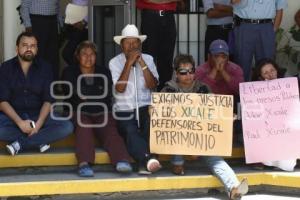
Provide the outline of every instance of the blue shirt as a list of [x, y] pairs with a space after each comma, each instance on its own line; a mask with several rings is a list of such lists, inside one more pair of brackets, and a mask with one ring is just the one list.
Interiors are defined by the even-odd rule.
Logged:
[[49, 16], [53, 15], [57, 15], [59, 21], [61, 20], [60, 17], [60, 10], [59, 12], [60, 7], [59, 4], [60, 4], [59, 0], [22, 0], [21, 3], [21, 15], [24, 22], [24, 26], [27, 27], [31, 27], [32, 25], [31, 26], [30, 14], [41, 15]]
[[[232, 23], [233, 19], [233, 17], [231, 16], [226, 16], [228, 17], [216, 18], [211, 18], [207, 17], [206, 19], [207, 25], [221, 25], [228, 24]], [[214, 3], [231, 6], [230, 0], [203, 0], [204, 11], [205, 13], [209, 10], [213, 8], [214, 8]]]
[[7, 101], [14, 109], [18, 114], [25, 113], [34, 115], [39, 113], [42, 106], [44, 102], [50, 102], [50, 103], [54, 101], [50, 94], [50, 85], [52, 81], [52, 70], [51, 65], [39, 59], [35, 59], [29, 69], [26, 77], [22, 70], [17, 57], [15, 57], [3, 63], [0, 68], [0, 102]]
[[72, 3], [76, 5], [84, 6], [88, 6], [88, 0], [72, 0]]
[[233, 5], [234, 11], [233, 11], [236, 16], [237, 14], [240, 18], [249, 19], [274, 19], [276, 14], [276, 11], [279, 10], [287, 8], [287, 1], [285, 0], [241, 0], [241, 2]]

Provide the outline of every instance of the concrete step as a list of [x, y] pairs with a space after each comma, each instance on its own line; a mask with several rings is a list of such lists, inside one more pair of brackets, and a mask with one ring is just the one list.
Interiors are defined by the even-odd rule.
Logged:
[[[74, 147], [75, 141], [75, 136], [76, 135], [72, 134], [62, 140], [56, 142], [50, 145], [53, 147]], [[5, 148], [5, 144], [7, 143], [0, 141], [0, 149], [4, 149]], [[96, 141], [98, 140], [95, 140], [96, 145], [100, 144]]]
[[[50, 150], [45, 153], [33, 152], [23, 152], [15, 156], [11, 156], [6, 153], [3, 148], [0, 152], [0, 168], [6, 168], [10, 167], [12, 168], [17, 167], [50, 166], [59, 166], [76, 165], [77, 163], [73, 147], [65, 148], [59, 147], [53, 148], [51, 146]], [[104, 150], [100, 148], [96, 148], [96, 152], [95, 163], [98, 164], [109, 164], [110, 160], [108, 154]], [[237, 148], [233, 148], [233, 152], [231, 157], [227, 157], [228, 159], [237, 158], [244, 158], [244, 149], [240, 147]], [[165, 161], [170, 159], [170, 155], [161, 155], [159, 158], [160, 160]], [[186, 156], [186, 160], [194, 160], [195, 158], [191, 156]]]
[[[27, 168], [25, 172], [21, 170], [18, 172], [7, 172], [1, 169], [0, 178], [0, 197], [16, 196], [37, 195], [73, 194], [102, 193], [137, 191], [164, 190], [206, 188], [211, 188], [222, 187], [221, 183], [213, 176], [208, 172], [207, 168], [201, 167], [197, 169], [187, 170], [187, 176], [174, 176], [166, 168], [152, 175], [146, 176], [141, 176], [134, 173], [127, 175], [123, 175], [116, 173], [110, 169], [104, 171], [95, 169], [95, 177], [86, 179], [78, 177], [74, 168], [70, 167], [63, 170], [50, 170], [45, 171], [38, 168], [29, 169]], [[254, 171], [245, 166], [234, 166], [233, 168], [236, 172], [240, 180], [246, 176], [250, 186], [258, 186], [265, 185], [296, 188], [300, 188], [300, 169], [297, 169], [296, 172], [291, 172], [259, 171]]]

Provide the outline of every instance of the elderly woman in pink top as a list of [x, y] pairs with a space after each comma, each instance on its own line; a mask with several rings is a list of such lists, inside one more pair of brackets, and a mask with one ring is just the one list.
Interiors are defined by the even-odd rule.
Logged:
[[[284, 74], [285, 70], [279, 67], [275, 61], [271, 59], [267, 58], [259, 60], [257, 65], [254, 69], [254, 73], [252, 79], [254, 81], [268, 81], [284, 77]], [[255, 170], [256, 169], [264, 169], [264, 165], [272, 167], [278, 168], [284, 171], [294, 171], [294, 169], [297, 163], [297, 159], [290, 159], [288, 160], [282, 160], [263, 162], [262, 164], [258, 163], [254, 165]]]

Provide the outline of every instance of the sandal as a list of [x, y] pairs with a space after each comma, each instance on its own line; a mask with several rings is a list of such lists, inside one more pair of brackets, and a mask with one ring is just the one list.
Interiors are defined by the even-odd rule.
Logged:
[[184, 167], [183, 165], [173, 165], [172, 172], [173, 174], [178, 175], [184, 175], [185, 174]]
[[240, 198], [248, 192], [248, 182], [246, 178], [244, 178], [237, 187], [233, 187], [230, 192], [229, 199], [232, 200], [237, 200], [242, 199]]
[[153, 173], [149, 171], [148, 171], [145, 166], [139, 166], [138, 170], [138, 174], [141, 175], [150, 175]]

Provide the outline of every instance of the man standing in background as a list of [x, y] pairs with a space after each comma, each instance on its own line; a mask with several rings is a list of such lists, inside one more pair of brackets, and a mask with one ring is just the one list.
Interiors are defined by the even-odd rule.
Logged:
[[209, 45], [215, 40], [220, 39], [226, 41], [228, 44], [229, 34], [233, 27], [232, 7], [230, 3], [230, 0], [203, 0], [204, 12], [205, 12], [207, 17], [206, 19], [207, 27], [205, 35], [205, 60], [207, 60], [209, 51]]
[[[82, 20], [77, 22], [73, 24], [65, 24], [67, 32], [68, 40], [68, 41], [64, 48], [62, 52], [62, 56], [65, 62], [70, 66], [75, 64], [74, 59], [74, 54], [75, 50], [79, 43], [88, 39], [88, 16], [85, 16]], [[87, 7], [88, 5], [88, 0], [72, 0], [72, 4], [83, 7]]]
[[235, 26], [234, 30], [235, 40], [234, 54], [237, 64], [243, 68], [245, 81], [249, 81], [251, 77], [251, 73], [253, 56], [255, 56], [255, 62], [263, 58], [274, 58], [275, 54], [275, 32], [279, 27], [281, 23], [283, 13], [283, 9], [287, 8], [287, 1], [285, 0], [231, 0], [234, 10], [233, 10], [235, 17]]
[[176, 39], [176, 26], [175, 22], [174, 13], [176, 10], [177, 3], [183, 3], [184, 0], [137, 0], [137, 8], [141, 10], [141, 33], [147, 35], [148, 39], [143, 43], [143, 52], [153, 56], [154, 60], [156, 63], [160, 79], [158, 90], [159, 90], [163, 87], [165, 83], [171, 79], [173, 71], [172, 65], [175, 45]]
[[54, 80], [58, 80], [59, 66], [59, 59], [58, 55], [59, 51], [58, 42], [58, 24], [60, 16], [59, 12], [60, 6], [59, 0], [21, 0], [21, 15], [27, 32], [32, 32], [36, 35], [38, 42], [39, 56], [51, 64], [53, 68]]

